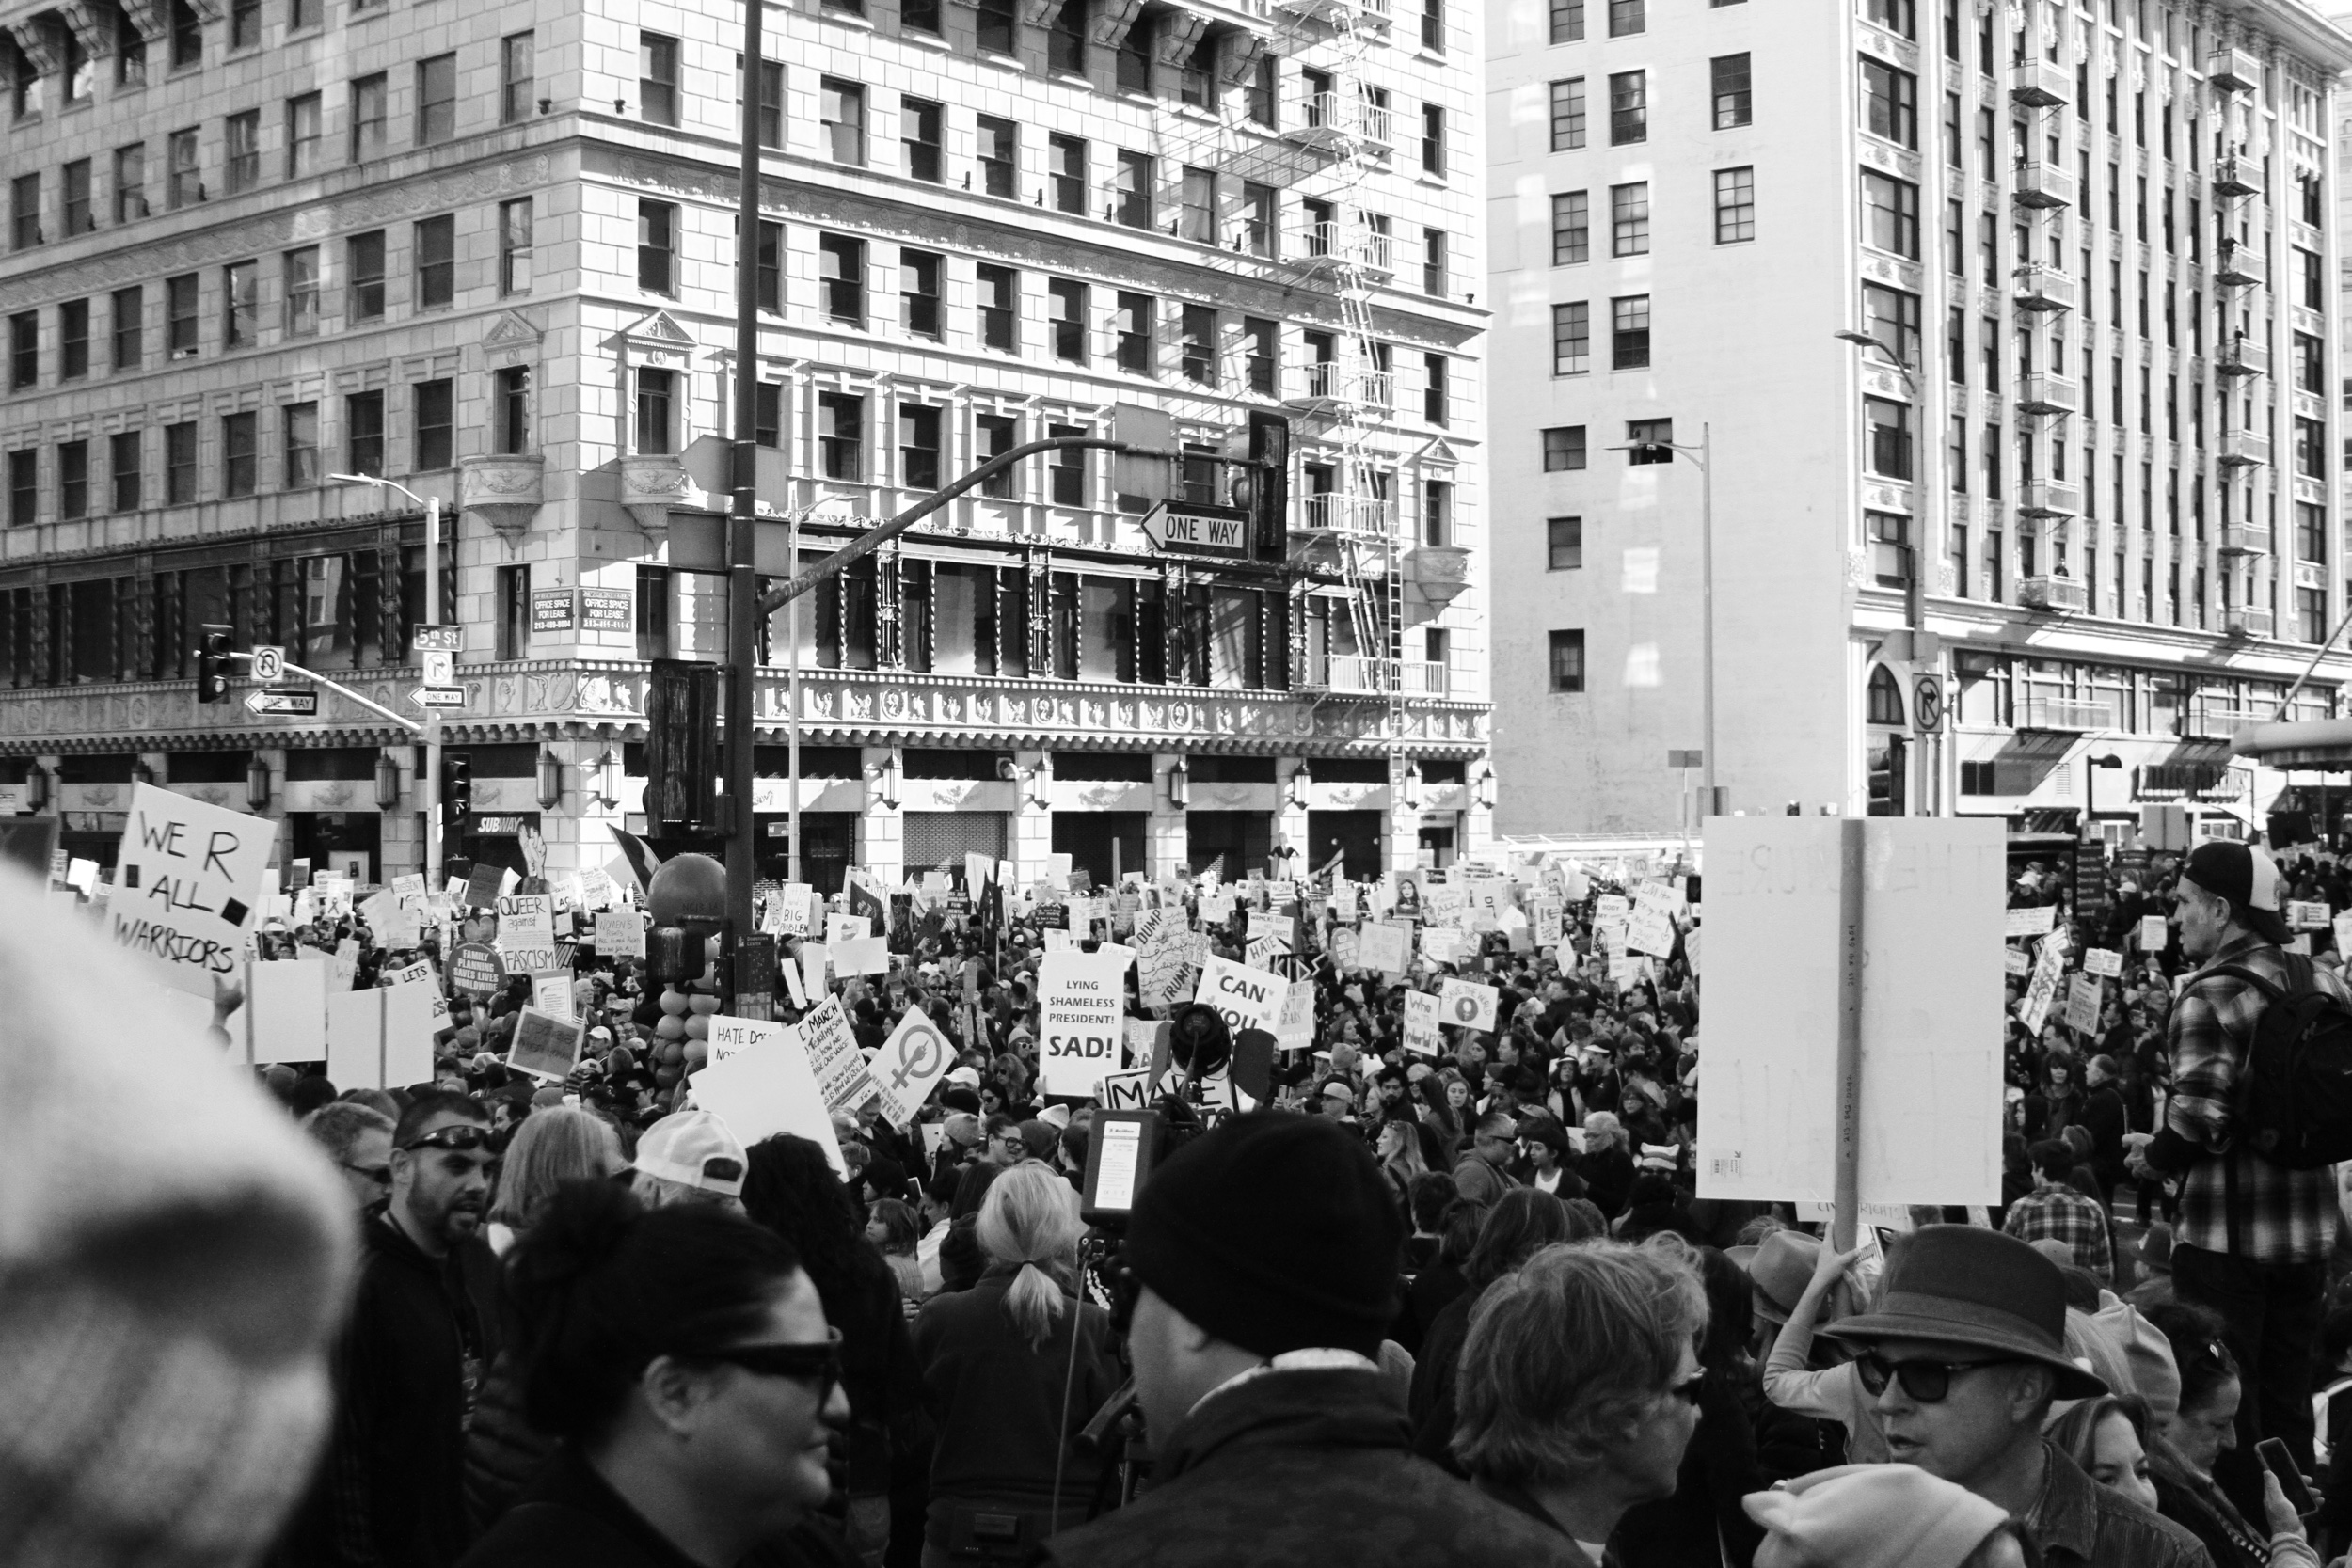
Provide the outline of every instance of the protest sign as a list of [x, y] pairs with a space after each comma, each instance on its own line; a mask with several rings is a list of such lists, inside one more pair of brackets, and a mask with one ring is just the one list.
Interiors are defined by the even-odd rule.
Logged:
[[496, 899], [497, 922], [497, 944], [501, 952], [510, 956], [530, 951], [551, 950], [554, 942], [551, 895], [541, 894], [501, 895]]
[[2023, 977], [2030, 974], [2034, 964], [2030, 957], [2020, 949], [2004, 946], [2004, 970], [2007, 976]]
[[1490, 1031], [1496, 1027], [1500, 992], [1495, 987], [1449, 976], [1441, 984], [1438, 995], [1440, 1016], [1443, 1022], [1475, 1030]]
[[806, 992], [811, 997], [825, 995], [832, 960], [831, 953], [822, 942], [803, 941], [801, 947], [801, 967]]
[[1423, 956], [1432, 963], [1448, 964], [1459, 962], [1465, 956], [1476, 950], [1471, 939], [1457, 931], [1440, 927], [1424, 927], [1421, 934], [1421, 945]]
[[2352, 955], [2352, 909], [2333, 916], [2332, 927], [2335, 947], [2339, 954]]
[[422, 938], [422, 911], [418, 906], [394, 904], [386, 913], [380, 924], [371, 923], [378, 945], [389, 952], [412, 948], [421, 944]]
[[426, 959], [419, 959], [408, 965], [383, 972], [382, 980], [390, 985], [412, 984], [431, 984], [435, 977], [431, 962]]
[[231, 1022], [231, 1037], [244, 1047], [246, 1066], [324, 1059], [330, 970], [321, 964], [282, 961], [246, 964], [246, 1001]]
[[1245, 963], [1249, 967], [1272, 973], [1282, 973], [1281, 960], [1291, 956], [1291, 944], [1280, 936], [1270, 935], [1250, 941], [1245, 949]]
[[1315, 987], [1312, 979], [1302, 979], [1290, 983], [1277, 1026], [1273, 1031], [1278, 1051], [1311, 1050], [1314, 1047]]
[[505, 867], [485, 863], [478, 863], [472, 867], [462, 895], [465, 905], [474, 908], [493, 908], [496, 904], [507, 872]]
[[573, 1004], [572, 976], [568, 971], [537, 971], [532, 973], [532, 1005], [551, 1016], [568, 1020], [576, 1018]]
[[137, 956], [170, 988], [209, 998], [215, 980], [232, 979], [242, 959], [244, 940], [261, 902], [277, 824], [140, 783], [135, 784], [119, 851], [114, 895], [106, 911], [115, 943]]
[[1102, 1074], [1120, 1066], [1123, 1037], [1124, 963], [1104, 961], [1099, 956], [1072, 952], [1047, 955], [1039, 971], [1041, 1090], [1047, 1095], [1090, 1098]]
[[1676, 937], [1672, 919], [1663, 910], [1654, 905], [1645, 905], [1635, 910], [1627, 926], [1625, 946], [1629, 951], [1648, 954], [1661, 958], [1670, 957]]
[[1536, 902], [1532, 922], [1535, 942], [1539, 947], [1549, 948], [1557, 946], [1563, 938], [1565, 911], [1560, 903], [1549, 898]]
[[888, 938], [860, 936], [834, 943], [830, 949], [835, 974], [846, 975], [886, 974], [891, 966]]
[[2159, 915], [2150, 915], [2141, 917], [2137, 928], [2137, 943], [2143, 953], [2159, 953], [2167, 946], [2169, 938], [2168, 924], [2165, 918]]
[[810, 1066], [828, 1111], [850, 1109], [862, 1104], [875, 1090], [850, 1021], [837, 997], [830, 996], [802, 1022], [801, 1037], [807, 1050]]
[[[1836, 1189], [1842, 1103], [1837, 1048], [1851, 985], [1858, 990], [1859, 1098], [1851, 1104], [1853, 1166], [1863, 1202], [1997, 1203], [2000, 1190], [2005, 826], [1999, 819], [1714, 817], [1708, 822], [1707, 1091], [1700, 1098], [1698, 1196], [1757, 1200], [1830, 1199]], [[1848, 891], [1858, 900], [1860, 920], [1849, 926]]]
[[486, 944], [471, 942], [458, 943], [452, 951], [449, 967], [449, 982], [456, 990], [480, 997], [495, 995], [504, 987], [506, 971], [497, 954]]
[[779, 961], [778, 972], [785, 983], [793, 1006], [804, 1010], [809, 1006], [809, 999], [804, 985], [801, 966], [792, 962]]
[[920, 1009], [911, 1006], [867, 1068], [875, 1090], [879, 1095], [883, 1116], [893, 1126], [902, 1128], [909, 1123], [953, 1064], [956, 1053], [935, 1025]]
[[2005, 909], [2003, 938], [2030, 938], [2044, 935], [2051, 929], [2057, 911], [2054, 905]]
[[1409, 965], [1411, 949], [1411, 930], [1403, 925], [1375, 922], [1365, 925], [1359, 934], [1359, 956], [1360, 968], [1389, 974], [1404, 974]]
[[2057, 1002], [2067, 947], [2063, 927], [2059, 927], [2042, 940], [2026, 995], [2019, 1005], [2019, 1016], [2029, 1031], [2039, 1035]]
[[1216, 1009], [1235, 1036], [1244, 1028], [1257, 1028], [1272, 1034], [1279, 1022], [1287, 990], [1286, 983], [1274, 975], [1210, 955], [1192, 1000]]
[[1147, 1069], [1105, 1074], [1102, 1081], [1101, 1106], [1106, 1110], [1145, 1110], [1151, 1107], [1150, 1087], [1151, 1072]]
[[847, 914], [829, 914], [825, 922], [823, 939], [828, 946], [836, 948], [845, 942], [866, 938], [871, 934], [871, 922], [869, 916]]
[[510, 1069], [536, 1077], [559, 1081], [567, 1077], [577, 1065], [585, 1031], [578, 1021], [557, 1017], [528, 1006], [518, 1011], [506, 1063]]
[[2323, 901], [2288, 900], [2285, 905], [2285, 919], [2291, 929], [2301, 930], [2313, 930], [2328, 929], [2331, 921], [2328, 904]]
[[1409, 1052], [1435, 1056], [1441, 1053], [1442, 1039], [1439, 1030], [1439, 1001], [1435, 994], [1418, 990], [1406, 990], [1404, 995], [1404, 1047]]
[[1620, 895], [1602, 895], [1595, 900], [1593, 918], [1596, 925], [1628, 920], [1631, 911], [1630, 900]]
[[594, 917], [593, 939], [595, 949], [600, 956], [614, 958], [643, 958], [646, 956], [645, 932], [643, 919], [633, 908], [597, 910]]
[[714, 1014], [710, 1021], [711, 1061], [690, 1079], [692, 1103], [718, 1116], [744, 1148], [779, 1133], [791, 1133], [817, 1142], [838, 1176], [848, 1171], [805, 1047], [789, 1025]]
[[2103, 985], [2096, 977], [2084, 974], [2075, 974], [2070, 977], [2063, 1020], [2066, 1026], [2087, 1037], [2095, 1037], [2098, 1031]]
[[1146, 1019], [1127, 1018], [1124, 1022], [1124, 1058], [1127, 1063], [1148, 1070], [1157, 1062], [1164, 1060], [1166, 1053], [1165, 1037], [1169, 1027], [1168, 1022]]
[[312, 878], [311, 888], [316, 895], [319, 918], [331, 921], [340, 920], [354, 913], [355, 889], [353, 879], [347, 876], [330, 873], [317, 873]]
[[610, 875], [602, 868], [590, 868], [580, 873], [581, 907], [590, 911], [601, 911], [611, 908], [617, 900], [615, 884]]
[[1190, 996], [1195, 968], [1195, 934], [1184, 927], [1180, 917], [1165, 919], [1159, 928], [1138, 949], [1138, 996], [1144, 1006], [1170, 1006]]
[[1327, 948], [1334, 970], [1343, 973], [1360, 968], [1360, 943], [1358, 932], [1346, 927], [1338, 927], [1331, 931]]
[[2120, 951], [2095, 948], [2086, 951], [2083, 956], [2085, 972], [2093, 976], [2104, 977], [2120, 977], [2122, 972], [2122, 958]]

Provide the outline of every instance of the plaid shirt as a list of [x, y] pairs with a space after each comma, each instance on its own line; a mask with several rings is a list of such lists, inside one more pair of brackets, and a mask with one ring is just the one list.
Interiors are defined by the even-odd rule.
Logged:
[[[2185, 985], [2170, 1013], [2169, 1042], [2173, 1085], [2162, 1132], [2149, 1153], [2158, 1170], [2183, 1171], [2176, 1242], [2267, 1264], [2318, 1260], [2328, 1257], [2338, 1221], [2331, 1170], [2287, 1170], [2245, 1148], [2232, 1148], [2231, 1098], [2266, 1000], [2260, 990], [2236, 978]], [[2228, 943], [2198, 974], [2227, 963], [2241, 965], [2285, 989], [2284, 957], [2279, 947], [2251, 936]], [[2337, 994], [2348, 994], [2344, 981], [2325, 968], [2313, 968], [2313, 984]], [[2227, 1192], [2233, 1166], [2237, 1196], [2233, 1214]]]
[[2066, 1185], [2042, 1180], [2029, 1195], [2011, 1204], [2003, 1227], [2007, 1234], [2030, 1243], [2052, 1237], [2065, 1243], [2072, 1250], [2074, 1263], [2090, 1272], [2104, 1286], [2113, 1282], [2113, 1254], [2106, 1213], [2100, 1203]]

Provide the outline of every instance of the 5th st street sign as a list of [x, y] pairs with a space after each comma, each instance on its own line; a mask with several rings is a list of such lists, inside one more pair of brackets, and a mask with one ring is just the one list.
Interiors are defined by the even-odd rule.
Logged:
[[1249, 514], [1241, 508], [1201, 503], [1170, 501], [1157, 504], [1141, 518], [1141, 527], [1156, 547], [1184, 553], [1242, 558], [1249, 554]]

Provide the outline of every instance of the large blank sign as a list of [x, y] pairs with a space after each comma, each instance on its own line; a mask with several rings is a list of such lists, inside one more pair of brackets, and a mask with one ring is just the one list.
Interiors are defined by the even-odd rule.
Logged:
[[1764, 1200], [1831, 1200], [1836, 1184], [1841, 937], [1842, 834], [1860, 832], [1862, 984], [1858, 1186], [1863, 1203], [1984, 1205], [1999, 1202], [2006, 827], [1996, 819], [1710, 817], [1706, 833], [1706, 942], [1698, 1154], [1700, 1196]]

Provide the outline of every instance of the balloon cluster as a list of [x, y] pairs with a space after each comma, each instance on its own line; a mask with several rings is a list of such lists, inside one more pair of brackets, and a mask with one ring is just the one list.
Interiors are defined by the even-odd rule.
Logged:
[[674, 984], [665, 988], [658, 1001], [662, 1016], [656, 1024], [655, 1077], [658, 1085], [665, 1090], [675, 1087], [683, 1076], [701, 1069], [708, 1061], [709, 1017], [720, 1010], [722, 1000], [711, 982], [692, 982], [683, 989]]

